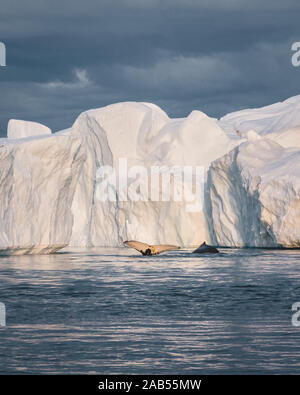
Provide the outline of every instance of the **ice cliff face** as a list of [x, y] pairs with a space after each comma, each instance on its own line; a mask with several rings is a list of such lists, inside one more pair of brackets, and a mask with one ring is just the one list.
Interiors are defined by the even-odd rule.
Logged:
[[71, 236], [73, 221], [71, 210], [71, 204], [77, 183], [79, 172], [85, 159], [80, 140], [71, 137], [51, 135], [15, 140], [0, 139], [0, 161], [1, 165], [0, 178], [1, 191], [0, 198], [0, 216], [1, 220], [0, 249], [0, 254], [50, 253], [68, 244]]
[[207, 217], [209, 221], [210, 234], [214, 243], [226, 246], [284, 247], [300, 247], [300, 241], [300, 95], [282, 102], [258, 109], [246, 110], [226, 115], [217, 123], [222, 127], [226, 134], [238, 134], [247, 140], [232, 151], [212, 163], [208, 173], [207, 190]]
[[286, 149], [271, 140], [263, 138], [258, 139], [244, 143], [223, 157], [212, 163], [209, 171], [207, 184], [209, 197], [207, 200], [208, 204], [208, 215], [213, 243], [226, 246], [278, 247], [282, 246], [291, 247], [300, 246], [300, 149]]
[[[148, 103], [120, 103], [82, 113], [70, 129], [51, 134], [50, 130], [42, 125], [23, 121], [10, 121], [8, 128], [8, 139], [0, 139], [1, 166], [0, 171], [1, 198], [0, 215], [1, 220], [0, 249], [3, 253], [29, 253], [52, 252], [67, 244], [75, 246], [121, 246], [124, 239], [136, 239], [150, 243], [170, 243], [185, 246], [197, 245], [203, 241], [226, 246], [250, 246], [265, 247], [300, 246], [300, 95], [286, 101], [259, 109], [245, 110], [230, 114], [218, 120], [210, 118], [200, 111], [193, 111], [187, 118], [171, 119], [158, 106]], [[188, 167], [203, 169], [203, 205], [198, 206], [190, 201], [176, 199], [172, 194], [168, 201], [161, 198], [161, 191], [157, 189], [159, 200], [144, 195], [150, 180], [136, 182], [139, 178], [139, 172], [152, 166], [159, 167], [160, 177], [164, 175], [165, 167], [173, 169]], [[122, 188], [108, 184], [115, 199], [101, 199], [100, 182], [104, 179], [98, 169], [111, 168], [121, 177], [118, 181], [124, 186], [127, 178], [131, 183], [125, 200]], [[170, 175], [170, 189], [180, 191], [182, 180], [176, 172]], [[183, 184], [191, 187], [190, 179]], [[124, 162], [129, 173], [124, 173]]]

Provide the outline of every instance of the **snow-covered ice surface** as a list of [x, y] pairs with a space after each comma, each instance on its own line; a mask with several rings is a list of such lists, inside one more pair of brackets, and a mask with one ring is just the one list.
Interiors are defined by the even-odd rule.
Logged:
[[284, 101], [260, 108], [254, 109], [247, 109], [231, 113], [221, 118], [218, 122], [219, 126], [223, 129], [226, 134], [236, 134], [242, 136], [246, 136], [249, 131], [254, 130], [260, 135], [276, 141], [285, 147], [300, 147], [300, 97], [299, 95]]
[[[221, 246], [291, 247], [300, 246], [300, 95], [285, 101], [258, 109], [244, 110], [229, 114], [219, 120], [209, 117], [201, 111], [193, 111], [187, 118], [171, 119], [155, 104], [130, 102], [120, 103], [82, 113], [70, 128], [51, 134], [41, 127], [28, 128], [28, 122], [10, 121], [8, 131], [8, 139], [0, 139], [1, 171], [0, 175], [1, 195], [1, 222], [0, 247], [3, 253], [32, 253], [51, 252], [67, 244], [74, 246], [121, 246], [125, 239], [137, 239], [149, 243], [172, 243], [187, 247], [198, 245], [204, 241]], [[134, 166], [142, 166], [148, 170], [151, 166], [196, 166], [204, 169], [204, 206], [199, 210], [190, 210], [191, 203], [184, 201], [153, 201], [150, 197], [145, 201], [123, 201], [117, 190], [115, 201], [100, 201], [99, 196], [99, 176], [98, 171], [101, 166], [112, 166], [118, 175], [119, 163], [126, 158], [128, 170]], [[177, 185], [177, 178], [171, 175], [171, 186]]]

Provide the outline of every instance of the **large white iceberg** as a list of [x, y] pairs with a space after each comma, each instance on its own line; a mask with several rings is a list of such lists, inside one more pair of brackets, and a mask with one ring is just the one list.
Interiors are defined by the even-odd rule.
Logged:
[[[293, 247], [300, 246], [300, 95], [282, 102], [259, 109], [244, 110], [229, 114], [219, 120], [209, 117], [201, 111], [193, 111], [187, 118], [171, 119], [155, 104], [130, 102], [119, 103], [82, 113], [69, 129], [51, 134], [42, 128], [27, 129], [24, 136], [24, 124], [10, 123], [8, 138], [0, 140], [1, 171], [0, 175], [1, 191], [1, 221], [0, 248], [3, 253], [28, 253], [51, 252], [68, 244], [74, 246], [121, 246], [125, 239], [136, 239], [150, 243], [175, 243], [186, 247], [198, 245], [204, 240], [215, 245], [270, 247], [286, 246]], [[170, 200], [144, 198], [143, 192], [148, 188], [148, 179], [138, 184], [140, 200], [125, 198], [122, 189], [113, 190], [114, 199], [102, 200], [99, 191], [100, 180], [99, 170], [108, 167], [124, 177], [123, 164], [129, 169], [149, 169], [156, 165], [162, 174], [165, 168], [173, 169], [190, 167], [203, 169], [203, 204], [193, 209], [190, 201], [183, 200], [177, 201], [172, 195]], [[170, 175], [171, 187], [178, 191], [182, 180], [174, 173]], [[138, 185], [132, 180], [132, 185]]]

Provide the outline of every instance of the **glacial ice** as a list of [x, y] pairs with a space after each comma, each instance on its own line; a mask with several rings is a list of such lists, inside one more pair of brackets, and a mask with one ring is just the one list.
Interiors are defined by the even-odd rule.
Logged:
[[[197, 246], [205, 240], [211, 244], [223, 246], [288, 247], [300, 247], [300, 95], [283, 102], [257, 109], [248, 109], [229, 114], [218, 120], [210, 117], [200, 111], [193, 111], [187, 118], [170, 119], [167, 114], [156, 105], [149, 103], [124, 102], [82, 112], [70, 128], [52, 134], [48, 128], [36, 123], [31, 127], [27, 121], [10, 121], [8, 128], [8, 139], [0, 139], [1, 170], [0, 174], [1, 192], [1, 214], [0, 254], [46, 253], [52, 252], [66, 245], [77, 246], [121, 246], [124, 240], [137, 239], [147, 243], [169, 243], [188, 247]], [[102, 201], [99, 197], [99, 169], [110, 165], [119, 175], [120, 163], [127, 165], [130, 182], [137, 178], [137, 174], [130, 173], [131, 169], [148, 169], [152, 166], [159, 166], [162, 174], [164, 167], [192, 166], [202, 168], [204, 178], [203, 205], [198, 206], [188, 201], [177, 201], [172, 194], [170, 201], [145, 199], [144, 192], [149, 180], [139, 183], [140, 201], [125, 200], [123, 190], [113, 191], [116, 200]], [[171, 173], [171, 187], [180, 190], [180, 178]]]
[[247, 109], [231, 113], [221, 118], [218, 122], [219, 126], [223, 129], [226, 134], [237, 134], [243, 137], [251, 130], [255, 130], [260, 135], [273, 140], [286, 147], [300, 147], [300, 96], [296, 96], [281, 102], [277, 103], [260, 108], [254, 109]]
[[128, 168], [135, 166], [143, 166], [147, 168], [151, 166], [196, 165], [208, 167], [211, 161], [223, 155], [236, 144], [236, 140], [231, 140], [223, 133], [214, 120], [199, 111], [193, 111], [187, 118], [171, 120], [163, 111], [153, 104], [143, 103], [119, 103], [97, 110], [92, 110], [82, 113], [73, 125], [72, 134], [82, 139], [88, 159], [84, 164], [72, 205], [74, 223], [70, 244], [76, 246], [112, 246], [122, 245], [122, 240], [139, 239], [147, 243], [167, 243], [185, 245], [197, 245], [203, 238], [208, 239], [206, 220], [203, 210], [199, 212], [188, 212], [186, 202], [140, 201], [134, 202], [130, 201], [102, 202], [97, 199], [97, 189], [96, 176], [97, 168], [102, 165], [112, 165], [118, 173], [119, 159], [127, 158]]
[[49, 253], [57, 250], [68, 244], [71, 236], [73, 220], [71, 209], [71, 204], [75, 190], [78, 177], [85, 157], [80, 140], [65, 136], [58, 136], [54, 134], [29, 138], [25, 138], [16, 140], [0, 139], [0, 158], [1, 162], [0, 181], [1, 188], [0, 201], [0, 216], [1, 220], [0, 243], [0, 254], [5, 255], [16, 254]]
[[252, 247], [299, 247], [300, 241], [300, 149], [287, 149], [275, 142], [265, 138], [261, 138], [243, 143], [227, 154], [212, 163], [209, 170], [207, 183], [209, 196], [209, 217], [212, 243], [223, 246]]

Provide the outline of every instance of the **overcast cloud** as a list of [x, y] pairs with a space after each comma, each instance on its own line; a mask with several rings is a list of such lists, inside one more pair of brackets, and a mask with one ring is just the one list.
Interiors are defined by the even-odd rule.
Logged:
[[7, 67], [0, 67], [0, 131], [2, 136], [6, 135], [7, 122], [11, 118], [30, 120], [44, 123], [55, 131], [69, 127], [82, 111], [120, 101], [148, 101], [156, 103], [172, 117], [183, 117], [195, 109], [206, 112], [209, 116], [219, 117], [229, 112], [244, 108], [263, 106], [299, 94], [300, 69], [291, 65], [291, 44], [300, 40], [300, 0], [246, 0], [202, 0], [60, 0], [49, 1], [35, 0], [0, 0], [0, 40], [6, 44], [7, 54]]

